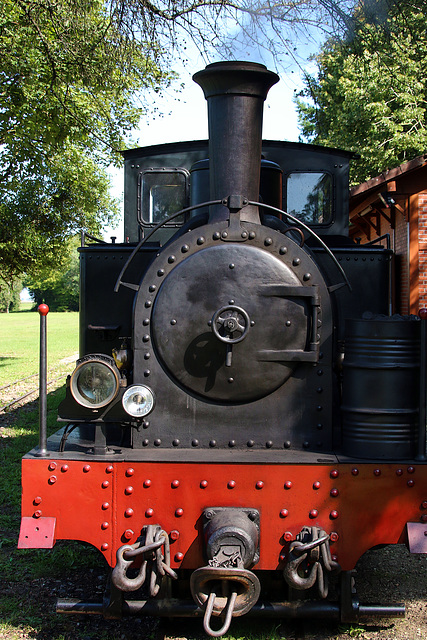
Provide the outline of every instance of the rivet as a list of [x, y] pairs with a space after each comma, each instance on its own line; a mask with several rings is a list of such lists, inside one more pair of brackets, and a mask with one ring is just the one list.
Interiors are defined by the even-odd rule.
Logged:
[[257, 481], [255, 487], [256, 485], [256, 489], [260, 490], [261, 489], [264, 487], [264, 482], [262, 481]]
[[181, 252], [184, 253], [188, 252], [190, 248], [189, 245], [185, 244], [181, 246]]
[[152, 301], [150, 300], [146, 300], [145, 303], [145, 308], [150, 308], [152, 305]]
[[217, 443], [216, 440], [210, 440], [209, 445], [212, 449], [213, 448], [215, 447]]
[[104, 502], [101, 507], [104, 511], [109, 509], [110, 505], [108, 502]]
[[322, 430], [323, 429], [323, 425], [322, 423], [318, 423], [316, 426], [318, 430]]
[[289, 320], [288, 319], [285, 323], [285, 324], [287, 327], [291, 326], [291, 321]]
[[257, 514], [258, 515], [256, 511], [251, 511], [247, 514], [249, 519], [254, 522], [257, 518]]
[[102, 543], [101, 548], [102, 551], [107, 551], [109, 547], [109, 544], [107, 543]]
[[170, 324], [173, 326], [175, 326], [177, 324], [177, 320], [174, 318], [170, 320]]
[[202, 236], [197, 239], [197, 244], [200, 245], [204, 244], [205, 242], [205, 238]]
[[106, 481], [103, 481], [101, 486], [102, 486], [103, 490], [104, 489], [108, 488], [110, 484], [109, 481], [105, 480]]
[[175, 511], [175, 517], [182, 517], [184, 512], [182, 508], [177, 508]]
[[127, 486], [124, 491], [125, 495], [131, 495], [133, 493], [134, 489], [132, 486]]
[[249, 447], [253, 447], [255, 443], [254, 440], [248, 440], [247, 445]]
[[142, 324], [144, 325], [142, 326], [148, 326], [150, 323], [150, 321], [147, 317], [146, 319], [144, 319]]
[[339, 475], [339, 471], [336, 469], [332, 470], [331, 469], [330, 476], [332, 478], [337, 478]]
[[151, 508], [147, 508], [145, 512], [145, 515], [148, 519], [148, 517], [152, 517], [154, 514], [154, 510]]
[[331, 497], [337, 497], [339, 494], [339, 490], [336, 488], [332, 488], [334, 489], [331, 489], [330, 493]]
[[317, 407], [316, 405], [316, 410], [319, 412], [323, 410], [323, 406], [322, 405], [318, 405]]
[[148, 479], [144, 480], [143, 484], [144, 488], [148, 488], [150, 487], [152, 483], [151, 479]]
[[427, 501], [423, 501], [421, 505], [422, 510], [423, 509], [427, 509]]
[[353, 468], [351, 472], [353, 476], [357, 476], [359, 474], [359, 470], [357, 468]]
[[157, 288], [156, 285], [153, 284], [149, 286], [149, 292], [153, 293], [156, 289]]
[[255, 239], [256, 235], [257, 234], [253, 231], [252, 231], [250, 232], [249, 233], [249, 239]]
[[235, 304], [235, 300], [234, 299], [230, 299], [229, 301], [229, 305], [233, 305]]
[[330, 518], [333, 519], [337, 519], [339, 515], [338, 512], [339, 511], [333, 510], [330, 513]]
[[131, 530], [129, 529], [124, 532], [123, 536], [126, 540], [130, 540], [134, 534], [135, 533]]
[[134, 469], [132, 468], [128, 468], [125, 473], [126, 476], [129, 477], [133, 476], [134, 474]]
[[316, 490], [320, 489], [321, 483], [318, 481], [317, 481], [313, 483], [313, 489]]
[[192, 445], [193, 447], [197, 447], [199, 444], [199, 440], [197, 439], [193, 439], [192, 441]]
[[146, 352], [144, 355], [144, 359], [148, 360], [149, 358], [150, 360], [151, 354], [150, 352]]
[[231, 378], [228, 378], [228, 383], [232, 384], [234, 382], [234, 378], [233, 377], [229, 377]]
[[245, 231], [244, 230], [241, 234], [241, 236], [244, 240], [245, 239], [248, 237], [248, 233]]
[[48, 483], [52, 485], [53, 484], [57, 481], [57, 477], [54, 475], [53, 475], [48, 479]]
[[230, 263], [229, 265], [229, 269], [233, 269], [235, 268], [235, 264], [234, 263]]
[[144, 375], [145, 377], [149, 377], [151, 373], [152, 372], [148, 369], [146, 370], [144, 370]]
[[145, 334], [142, 339], [142, 341], [146, 343], [149, 342], [150, 338], [150, 335], [146, 334]]
[[323, 375], [323, 371], [324, 370], [320, 369], [317, 371], [317, 375], [319, 376], [322, 376]]
[[299, 265], [301, 261], [300, 258], [294, 258], [292, 262], [293, 266], [297, 266]]
[[310, 509], [309, 516], [312, 520], [313, 519], [318, 517], [318, 510], [316, 509], [312, 509], [311, 511]]
[[180, 535], [179, 531], [177, 530], [172, 530], [169, 535], [170, 539], [173, 541], [175, 541], [179, 539]]
[[270, 440], [266, 442], [266, 448], [272, 448], [273, 446], [273, 441]]
[[174, 488], [178, 488], [180, 484], [179, 480], [176, 480], [176, 479], [171, 482], [171, 487]]
[[217, 231], [213, 233], [213, 239], [216, 240], [220, 239], [221, 235], [219, 231]]
[[287, 542], [289, 542], [293, 540], [293, 534], [290, 532], [285, 532], [284, 536], [284, 540]]
[[204, 514], [205, 518], [208, 520], [212, 519], [214, 517], [215, 513], [213, 510], [206, 510]]
[[303, 276], [303, 280], [305, 281], [309, 281], [311, 278], [311, 274], [309, 273], [305, 273]]
[[289, 481], [289, 480], [284, 483], [284, 488], [288, 490], [292, 488], [293, 484], [292, 485], [292, 481]]
[[66, 472], [69, 470], [69, 466], [66, 464], [65, 464], [61, 466], [61, 472], [65, 473]]
[[109, 523], [107, 522], [103, 522], [101, 525], [101, 529], [104, 530], [105, 530], [109, 527]]
[[147, 439], [143, 439], [142, 441], [142, 445], [145, 447], [149, 445], [149, 440]]
[[174, 439], [172, 442], [173, 446], [175, 447], [179, 446], [180, 442], [180, 440], [178, 439]]
[[91, 466], [89, 465], [85, 465], [83, 468], [83, 472], [86, 473], [87, 473], [91, 470]]
[[415, 485], [415, 481], [412, 479], [411, 479], [407, 481], [407, 486], [411, 488]]
[[164, 269], [159, 269], [157, 272], [157, 276], [160, 277], [162, 277], [163, 276], [165, 272]]
[[236, 443], [236, 441], [234, 440], [230, 440], [228, 444], [229, 447], [231, 448], [235, 447]]
[[396, 470], [396, 475], [398, 476], [402, 476], [403, 474], [403, 470], [399, 468], [399, 469]]
[[206, 480], [202, 480], [200, 483], [200, 488], [205, 489], [208, 485], [208, 481]]
[[147, 420], [143, 420], [142, 425], [144, 429], [148, 428], [150, 424], [151, 423]]
[[286, 554], [283, 553], [279, 555], [279, 558], [280, 562], [284, 562], [286, 559]]
[[288, 250], [287, 247], [283, 246], [284, 247], [280, 247], [279, 252], [281, 255], [285, 255], [286, 254]]
[[38, 519], [39, 518], [42, 516], [42, 511], [40, 510], [36, 510], [34, 513], [34, 517]]
[[168, 258], [168, 263], [172, 264], [173, 263], [176, 261], [176, 257], [174, 255], [170, 255]]
[[320, 394], [321, 393], [323, 392], [323, 388], [322, 387], [318, 387], [316, 390], [316, 392]]
[[109, 474], [113, 473], [114, 469], [115, 468], [111, 465], [107, 466], [105, 471]]
[[303, 444], [303, 448], [308, 449], [309, 447], [310, 446], [308, 441], [304, 441]]
[[381, 469], [377, 468], [375, 470], [374, 468], [373, 474], [378, 477], [381, 475]]
[[410, 475], [411, 474], [415, 473], [415, 467], [411, 466], [410, 465], [407, 469], [407, 471]]
[[228, 235], [227, 231], [223, 231], [221, 235], [224, 239], [228, 237]]
[[157, 447], [161, 445], [161, 439], [158, 439], [158, 438], [154, 440], [154, 445]]
[[181, 562], [184, 558], [184, 554], [180, 552], [179, 552], [175, 554], [174, 559], [177, 562]]
[[331, 532], [330, 536], [330, 540], [333, 542], [337, 542], [339, 539], [339, 534], [335, 532]]
[[132, 517], [134, 514], [134, 510], [131, 508], [127, 508], [125, 511], [125, 517], [128, 518]]
[[271, 245], [273, 241], [272, 238], [268, 237], [267, 237], [264, 242], [264, 243], [266, 246], [270, 246]]
[[52, 461], [52, 462], [49, 463], [48, 468], [49, 471], [54, 471], [56, 469], [57, 465], [57, 463]]
[[426, 523], [427, 521], [427, 515], [425, 514], [424, 513], [421, 517], [421, 521], [422, 523]]
[[227, 486], [229, 489], [233, 489], [236, 485], [236, 482], [234, 480], [230, 480], [227, 485]]
[[280, 512], [280, 517], [282, 518], [286, 518], [289, 514], [288, 510], [286, 509], [282, 509]]
[[284, 444], [284, 448], [287, 449], [291, 448], [291, 442], [289, 441], [285, 441]]
[[40, 496], [36, 496], [33, 502], [34, 505], [38, 505], [42, 502], [42, 498]]

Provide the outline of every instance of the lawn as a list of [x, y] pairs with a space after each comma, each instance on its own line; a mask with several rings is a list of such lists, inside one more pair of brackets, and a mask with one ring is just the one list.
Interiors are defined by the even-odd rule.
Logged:
[[[26, 310], [20, 312], [5, 314], [0, 314], [0, 344], [2, 345], [0, 359], [0, 387], [38, 372], [39, 362], [39, 355], [40, 317], [37, 312]], [[63, 358], [71, 356], [78, 352], [78, 312], [65, 313], [61, 312], [50, 312], [47, 317], [47, 332], [48, 368], [56, 364]]]

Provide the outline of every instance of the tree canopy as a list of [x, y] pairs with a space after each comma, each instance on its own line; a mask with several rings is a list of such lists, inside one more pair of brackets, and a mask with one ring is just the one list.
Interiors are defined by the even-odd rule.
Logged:
[[379, 13], [372, 12], [372, 4], [362, 2], [353, 15], [352, 28], [348, 30], [346, 38], [329, 39], [316, 58], [317, 74], [306, 77], [306, 87], [297, 104], [303, 135], [310, 142], [354, 151], [360, 155], [360, 160], [352, 165], [352, 183], [361, 182], [426, 152], [427, 146], [427, 0], [403, 0], [399, 2], [382, 3], [383, 12]]
[[181, 45], [181, 52], [185, 57], [185, 41], [190, 38], [203, 50], [217, 48], [223, 57], [232, 55], [237, 42], [274, 51], [277, 57], [296, 54], [292, 45], [292, 34], [300, 29], [308, 32], [315, 25], [326, 30], [343, 29], [356, 0], [283, 0], [278, 5], [261, 0], [95, 0], [3, 0], [0, 10], [0, 277], [10, 286], [23, 273], [36, 276], [41, 270], [59, 264], [66, 253], [66, 242], [80, 227], [95, 235], [117, 215], [117, 205], [108, 194], [107, 163], [120, 163], [120, 150], [129, 144], [128, 137], [149, 107], [143, 95], [161, 91], [173, 78], [172, 47]]

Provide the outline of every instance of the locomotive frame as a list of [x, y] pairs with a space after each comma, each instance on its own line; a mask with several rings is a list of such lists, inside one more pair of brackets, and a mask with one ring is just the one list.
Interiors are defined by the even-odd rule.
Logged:
[[[261, 140], [262, 106], [270, 86], [279, 79], [262, 65], [241, 62], [212, 64], [195, 76], [208, 101], [210, 142], [174, 143], [125, 152], [125, 243], [81, 246], [80, 355], [58, 415], [67, 425], [47, 440], [42, 430], [40, 445], [22, 459], [22, 518], [19, 548], [51, 548], [58, 539], [83, 540], [98, 548], [112, 569], [110, 589], [104, 602], [60, 600], [57, 611], [102, 614], [107, 617], [136, 614], [203, 617], [206, 632], [214, 637], [226, 633], [234, 616], [325, 616], [351, 622], [370, 616], [403, 616], [404, 605], [361, 605], [354, 588], [353, 569], [362, 554], [376, 545], [406, 543], [413, 553], [427, 553], [426, 383], [426, 318], [392, 316], [393, 253], [383, 245], [356, 245], [348, 239], [348, 164], [353, 154], [305, 145]], [[340, 581], [340, 600], [328, 599], [328, 578]], [[221, 616], [220, 629], [213, 629], [212, 616]]]

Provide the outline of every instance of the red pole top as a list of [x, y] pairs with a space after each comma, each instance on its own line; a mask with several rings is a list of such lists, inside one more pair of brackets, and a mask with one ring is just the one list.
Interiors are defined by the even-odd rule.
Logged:
[[38, 311], [41, 316], [45, 316], [48, 314], [49, 310], [49, 306], [43, 303], [38, 306]]

